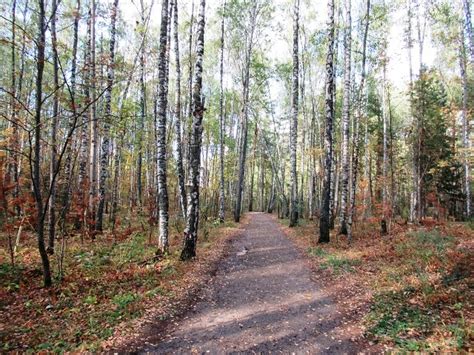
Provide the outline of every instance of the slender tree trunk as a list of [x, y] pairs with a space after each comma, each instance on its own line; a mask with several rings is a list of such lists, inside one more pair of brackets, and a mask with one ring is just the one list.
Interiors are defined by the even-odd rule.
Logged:
[[463, 30], [461, 29], [460, 47], [459, 58], [461, 78], [463, 91], [462, 92], [462, 139], [464, 151], [463, 163], [464, 177], [465, 210], [465, 217], [468, 218], [471, 216], [471, 200], [470, 177], [469, 150], [470, 152], [469, 125], [468, 102], [468, 82], [466, 70], [467, 65], [466, 56], [466, 52], [464, 42]]
[[247, 153], [248, 118], [249, 93], [250, 89], [249, 87], [250, 83], [250, 68], [256, 22], [256, 8], [258, 4], [254, 3], [250, 17], [250, 21], [249, 38], [247, 39], [244, 69], [243, 92], [243, 98], [242, 105], [243, 105], [241, 117], [241, 129], [238, 172], [238, 178], [236, 196], [236, 202], [234, 212], [234, 221], [239, 223], [241, 214], [243, 193], [245, 178], [245, 168]]
[[[72, 115], [69, 119], [69, 128], [74, 130], [77, 123], [76, 90], [77, 60], [78, 36], [80, 12], [80, 0], [77, 0], [77, 7], [74, 15], [72, 59], [71, 68], [71, 74], [70, 97], [72, 109]], [[68, 144], [64, 169], [64, 176], [65, 176], [61, 194], [61, 211], [60, 215], [61, 231], [62, 235], [65, 235], [66, 219], [70, 203], [70, 196], [72, 191], [73, 157], [73, 148]], [[75, 147], [77, 144], [77, 139], [73, 138]]]
[[386, 63], [385, 52], [384, 54], [383, 62], [382, 93], [382, 111], [383, 139], [382, 150], [383, 148], [382, 157], [383, 157], [382, 164], [382, 209], [381, 232], [383, 235], [388, 233], [387, 223], [388, 211], [387, 181], [388, 157], [388, 117], [387, 119], [388, 112], [387, 103], [386, 72]]
[[299, 28], [299, 0], [294, 0], [293, 38], [293, 67], [292, 90], [292, 106], [290, 132], [290, 156], [291, 178], [290, 217], [289, 226], [292, 227], [296, 226], [298, 219], [298, 195], [297, 182], [298, 184], [297, 175], [297, 132], [298, 122], [299, 78], [299, 40], [298, 36]]
[[96, 60], [95, 62], [96, 46], [95, 26], [96, 18], [96, 4], [95, 0], [91, 0], [91, 8], [90, 31], [91, 35], [90, 44], [90, 81], [89, 79], [91, 101], [90, 112], [90, 132], [89, 173], [89, 216], [93, 219], [92, 226], [95, 227], [95, 222], [97, 187], [97, 157], [98, 135], [98, 124], [96, 114]]
[[[53, 109], [51, 123], [51, 142], [50, 165], [50, 181], [53, 181], [56, 170], [57, 160], [57, 132], [59, 109], [59, 93], [58, 56], [57, 45], [56, 22], [57, 2], [54, 0], [52, 2], [52, 9], [53, 13], [51, 19], [51, 34], [53, 57], [53, 88], [54, 92], [53, 97]], [[56, 200], [56, 189], [54, 185], [51, 185], [51, 190], [48, 208], [49, 224], [49, 235], [47, 251], [50, 254], [54, 254], [54, 246], [56, 230], [56, 212], [55, 208]]]
[[184, 232], [184, 238], [183, 249], [181, 255], [181, 260], [188, 260], [196, 256], [196, 248], [199, 219], [199, 194], [201, 155], [202, 133], [203, 129], [204, 99], [201, 92], [202, 88], [202, 81], [204, 46], [205, 12], [205, 0], [201, 0], [197, 28], [197, 39], [195, 73], [193, 92], [193, 113], [192, 132], [190, 146], [190, 155], [191, 159], [190, 166], [190, 191], [188, 199], [188, 207], [186, 228]]
[[249, 199], [249, 212], [253, 212], [254, 189], [255, 173], [256, 163], [256, 152], [257, 148], [258, 132], [257, 124], [255, 125], [254, 134], [252, 152], [251, 169], [250, 178]]
[[158, 69], [158, 96], [157, 119], [157, 172], [158, 190], [159, 212], [159, 251], [162, 253], [167, 253], [169, 248], [168, 233], [168, 204], [167, 180], [166, 138], [166, 129], [168, 98], [168, 78], [167, 53], [168, 41], [167, 43], [168, 21], [168, 0], [162, 0], [161, 24], [160, 33], [159, 58]]
[[174, 0], [174, 31], [175, 53], [176, 77], [176, 105], [175, 109], [176, 125], [176, 137], [177, 155], [176, 159], [178, 179], [179, 193], [181, 210], [184, 218], [186, 218], [187, 208], [187, 200], [185, 186], [185, 179], [183, 163], [183, 155], [181, 133], [181, 73], [179, 49], [178, 16], [178, 4], [177, 0]]
[[225, 192], [224, 185], [225, 187], [224, 172], [224, 103], [223, 73], [224, 67], [224, 41], [225, 19], [225, 0], [224, 0], [222, 6], [221, 32], [220, 63], [220, 82], [219, 121], [219, 173], [220, 171], [219, 180], [219, 220], [221, 223], [224, 222], [225, 214]]
[[[12, 133], [9, 146], [11, 150], [10, 157], [10, 162], [8, 172], [8, 177], [13, 179], [14, 186], [13, 195], [16, 199], [19, 195], [19, 158], [18, 153], [20, 146], [19, 141], [20, 141], [17, 118], [17, 107], [18, 105], [17, 100], [21, 100], [21, 85], [23, 73], [23, 66], [20, 73], [19, 88], [17, 93], [16, 60], [16, 45], [17, 47], [16, 38], [16, 12], [17, 0], [12, 0], [12, 19], [11, 23], [12, 25], [11, 29], [12, 33], [11, 48], [11, 96], [10, 100], [11, 112]], [[19, 216], [21, 212], [21, 207], [17, 203], [16, 212]], [[22, 63], [23, 61], [23, 54], [22, 52]]]
[[45, 221], [45, 212], [43, 199], [41, 175], [41, 155], [42, 133], [42, 117], [43, 93], [43, 78], [45, 59], [45, 42], [46, 38], [45, 7], [44, 0], [38, 0], [39, 13], [38, 14], [38, 35], [36, 41], [37, 50], [36, 55], [36, 82], [35, 105], [34, 147], [32, 166], [32, 181], [36, 207], [36, 230], [39, 253], [42, 261], [43, 270], [44, 286], [49, 287], [52, 283], [49, 258], [46, 249], [44, 237]]
[[103, 134], [100, 158], [100, 169], [99, 192], [99, 202], [96, 223], [96, 231], [102, 231], [103, 227], [103, 218], [107, 187], [106, 186], [109, 174], [108, 168], [110, 144], [110, 126], [112, 118], [111, 115], [112, 90], [114, 81], [115, 48], [116, 36], [116, 21], [118, 9], [118, 0], [114, 0], [114, 1], [111, 13], [110, 39], [109, 50], [109, 60], [107, 74], [107, 85], [105, 93], [105, 117], [103, 127]]
[[331, 171], [333, 143], [333, 131], [334, 109], [333, 95], [334, 83], [334, 35], [335, 31], [334, 14], [334, 0], [328, 0], [328, 36], [328, 48], [326, 60], [326, 72], [325, 95], [326, 128], [325, 133], [325, 160], [324, 173], [323, 198], [322, 206], [321, 210], [319, 227], [320, 227], [319, 243], [328, 243], [330, 240], [330, 209]]
[[[184, 154], [185, 160], [184, 164], [185, 166], [185, 174], [188, 174], [190, 170], [189, 161], [190, 163], [190, 146], [192, 118], [192, 113], [193, 109], [192, 106], [193, 84], [193, 57], [192, 53], [193, 45], [193, 32], [195, 19], [194, 18], [194, 0], [192, 0], [191, 7], [191, 14], [189, 27], [188, 44], [188, 94], [187, 121], [185, 125], [184, 135], [185, 135], [187, 144], [185, 144], [186, 149]], [[189, 176], [185, 176], [185, 180], [190, 177]]]
[[357, 108], [357, 112], [354, 118], [355, 122], [353, 136], [353, 148], [352, 169], [350, 202], [348, 220], [348, 238], [350, 243], [352, 239], [352, 228], [355, 211], [355, 204], [357, 183], [357, 179], [359, 164], [359, 152], [360, 148], [359, 135], [359, 124], [363, 116], [366, 115], [365, 98], [364, 91], [366, 75], [366, 53], [368, 32], [369, 28], [370, 10], [370, 0], [367, 0], [366, 5], [365, 25], [362, 46], [362, 67], [361, 80], [359, 90]]
[[[412, 52], [413, 43], [412, 38], [412, 0], [408, 0], [407, 6], [408, 10], [407, 17], [408, 15], [407, 43], [409, 63], [409, 84], [410, 96], [409, 100], [410, 110], [409, 110], [411, 118], [413, 130], [416, 127], [415, 120], [413, 113], [413, 75]], [[410, 199], [410, 214], [409, 219], [412, 223], [416, 221], [416, 215], [418, 200], [417, 201], [418, 193], [418, 181], [417, 162], [415, 145], [414, 143], [412, 151], [412, 160], [411, 164], [412, 172], [412, 189]]]
[[[140, 206], [142, 206], [143, 190], [142, 186], [143, 154], [143, 147], [144, 129], [146, 113], [146, 97], [145, 74], [145, 53], [146, 29], [143, 27], [143, 43], [141, 47], [140, 54], [140, 113], [138, 125], [137, 144], [138, 148], [137, 165], [137, 199]], [[145, 26], [145, 10], [143, 0], [140, 1], [141, 9], [141, 25]]]
[[[331, 158], [332, 162], [331, 169], [331, 178], [332, 184], [330, 190], [330, 229], [335, 229], [335, 220], [337, 215], [338, 207], [338, 200], [339, 194], [338, 192], [340, 179], [339, 178], [339, 172], [338, 165], [337, 152], [332, 148], [332, 154]], [[339, 33], [340, 35], [339, 24], [341, 23], [342, 11], [342, 6], [338, 6], [337, 24], [335, 22], [335, 41], [333, 53], [334, 53], [333, 63], [334, 73], [333, 88], [332, 92], [333, 98], [334, 111], [333, 126], [335, 123], [335, 107], [337, 100], [337, 89], [336, 91], [337, 79], [338, 56], [339, 50], [338, 51], [339, 43]]]
[[343, 101], [342, 124], [342, 144], [341, 157], [342, 175], [341, 198], [341, 219], [340, 234], [347, 234], [348, 196], [349, 198], [349, 172], [350, 168], [349, 155], [349, 134], [350, 116], [351, 84], [351, 0], [345, 0], [346, 14], [344, 36], [344, 80]]

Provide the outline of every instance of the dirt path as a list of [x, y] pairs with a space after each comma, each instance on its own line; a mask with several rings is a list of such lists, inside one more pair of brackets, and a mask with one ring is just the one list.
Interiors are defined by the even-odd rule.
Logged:
[[360, 350], [356, 344], [347, 339], [341, 338], [340, 333], [334, 331], [342, 321], [332, 301], [325, 295], [311, 278], [311, 272], [303, 257], [286, 237], [272, 217], [262, 213], [252, 213], [244, 234], [233, 242], [230, 255], [222, 262], [216, 275], [205, 290], [201, 300], [196, 303], [191, 310], [174, 325], [169, 327], [165, 335], [157, 335], [156, 344], [149, 343], [144, 347], [143, 352], [174, 353], [204, 352], [217, 353], [242, 352], [355, 353]]

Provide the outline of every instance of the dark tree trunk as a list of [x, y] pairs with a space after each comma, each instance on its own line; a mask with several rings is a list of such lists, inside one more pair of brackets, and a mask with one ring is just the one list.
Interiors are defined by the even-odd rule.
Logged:
[[320, 234], [318, 242], [321, 243], [328, 243], [330, 240], [330, 201], [331, 179], [332, 149], [333, 151], [333, 130], [334, 108], [333, 96], [334, 82], [334, 69], [333, 65], [334, 53], [334, 0], [328, 0], [328, 12], [329, 16], [328, 23], [328, 49], [326, 61], [325, 108], [326, 114], [325, 148], [324, 184], [323, 189], [323, 199], [320, 217]]
[[36, 229], [38, 248], [42, 263], [43, 269], [44, 286], [49, 287], [52, 283], [49, 258], [46, 249], [44, 237], [45, 221], [45, 213], [42, 190], [41, 167], [42, 123], [43, 87], [43, 76], [45, 60], [45, 37], [46, 28], [44, 0], [38, 0], [39, 11], [38, 16], [38, 33], [36, 41], [36, 82], [35, 87], [36, 91], [35, 96], [35, 113], [34, 140], [33, 154], [32, 161], [31, 174], [36, 207]]
[[[59, 78], [58, 71], [59, 69], [57, 45], [56, 22], [57, 2], [54, 0], [52, 2], [52, 9], [53, 13], [51, 19], [51, 34], [53, 57], [53, 88], [54, 92], [53, 97], [53, 116], [51, 120], [51, 143], [50, 166], [50, 181], [53, 181], [56, 169], [57, 161], [57, 132], [59, 108]], [[54, 253], [54, 246], [56, 230], [56, 212], [55, 208], [56, 200], [56, 190], [55, 185], [51, 184], [50, 198], [48, 207], [49, 225], [49, 235], [47, 251], [50, 255]]]

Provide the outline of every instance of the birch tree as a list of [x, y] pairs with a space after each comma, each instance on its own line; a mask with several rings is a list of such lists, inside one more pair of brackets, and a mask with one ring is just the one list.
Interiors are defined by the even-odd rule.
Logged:
[[158, 192], [159, 214], [159, 252], [163, 253], [167, 253], [169, 248], [168, 233], [168, 223], [169, 219], [168, 212], [167, 172], [166, 143], [167, 108], [168, 104], [168, 73], [167, 56], [168, 40], [167, 36], [168, 30], [168, 0], [162, 0], [160, 35], [158, 66], [158, 91], [157, 114], [157, 172]]
[[349, 172], [350, 168], [349, 153], [349, 136], [350, 116], [351, 84], [351, 0], [345, 0], [345, 6], [346, 14], [344, 32], [344, 78], [342, 120], [342, 147], [341, 151], [342, 169], [341, 204], [340, 229], [340, 234], [347, 234], [347, 220], [348, 208], [349, 186]]
[[334, 37], [335, 33], [334, 10], [334, 0], [328, 0], [328, 14], [327, 31], [328, 47], [326, 59], [325, 103], [325, 112], [326, 124], [324, 140], [325, 157], [324, 172], [324, 178], [321, 210], [319, 228], [319, 243], [328, 243], [330, 240], [330, 220], [331, 176], [331, 172], [333, 145], [333, 131], [334, 109], [333, 93], [334, 87]]
[[188, 200], [188, 208], [186, 226], [184, 234], [183, 248], [181, 254], [181, 260], [188, 260], [196, 256], [196, 246], [199, 223], [199, 192], [201, 159], [201, 150], [203, 126], [203, 118], [205, 109], [204, 104], [204, 98], [202, 95], [202, 79], [203, 67], [204, 45], [205, 17], [205, 0], [200, 0], [200, 4], [197, 27], [196, 50], [196, 63], [194, 69], [193, 104], [193, 114], [192, 131], [190, 145], [190, 182], [189, 180], [190, 190]]
[[223, 84], [224, 62], [224, 41], [225, 19], [225, 0], [224, 0], [222, 4], [221, 34], [220, 43], [220, 87], [219, 110], [219, 167], [220, 171], [219, 182], [219, 219], [221, 223], [224, 222], [225, 214], [225, 191], [224, 168], [224, 132], [225, 134], [224, 125], [224, 89]]
[[296, 226], [298, 219], [298, 192], [297, 181], [298, 183], [297, 174], [297, 140], [298, 118], [298, 105], [299, 83], [299, 41], [298, 37], [299, 27], [299, 0], [294, 0], [293, 51], [293, 66], [292, 89], [292, 107], [291, 116], [290, 139], [290, 155], [291, 177], [290, 217], [290, 221], [289, 223], [290, 227]]

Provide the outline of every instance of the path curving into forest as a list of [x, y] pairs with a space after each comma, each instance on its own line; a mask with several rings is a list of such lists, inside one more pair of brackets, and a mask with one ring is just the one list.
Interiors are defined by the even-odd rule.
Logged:
[[334, 304], [311, 278], [311, 271], [303, 256], [281, 230], [279, 226], [272, 216], [262, 213], [249, 213], [249, 222], [242, 236], [233, 241], [229, 255], [221, 263], [216, 275], [203, 292], [203, 297], [176, 323], [166, 329], [165, 334], [161, 334], [155, 344], [147, 343], [142, 352], [163, 353], [224, 353], [239, 352], [356, 353], [361, 350], [348, 338], [344, 339], [332, 334], [342, 321]]

